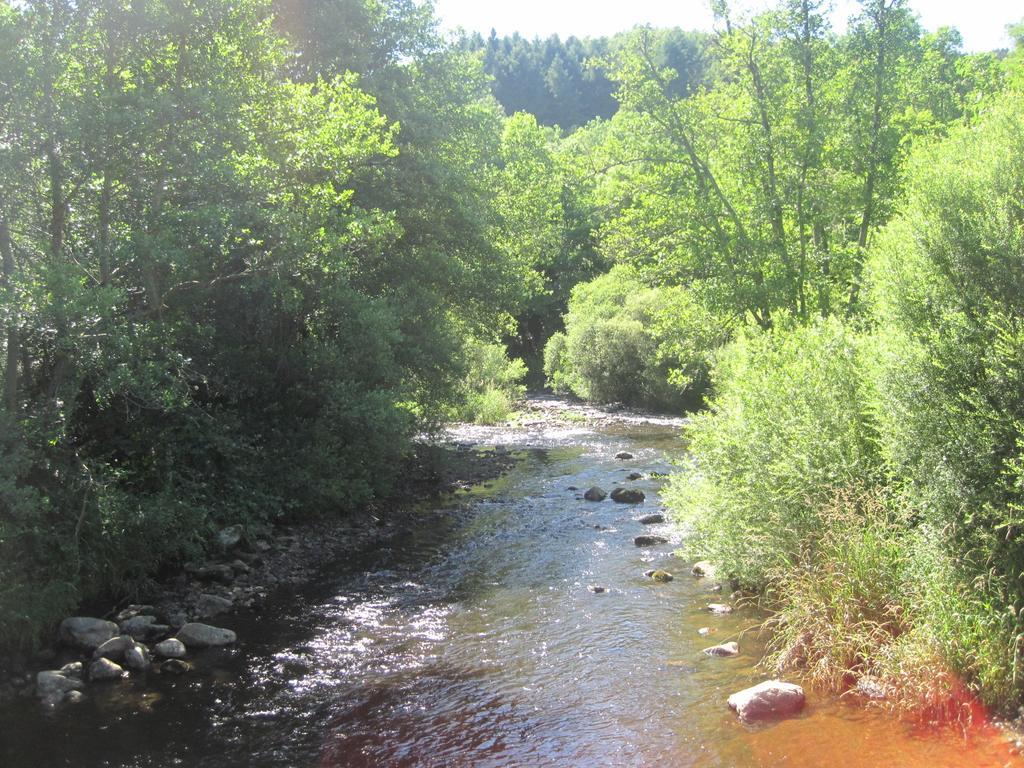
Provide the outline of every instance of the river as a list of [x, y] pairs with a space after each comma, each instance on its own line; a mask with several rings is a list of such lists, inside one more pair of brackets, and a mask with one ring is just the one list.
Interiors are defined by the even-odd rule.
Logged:
[[[236, 649], [203, 652], [196, 675], [90, 688], [86, 702], [47, 713], [32, 700], [0, 711], [0, 764], [6, 768], [65, 766], [315, 766], [680, 766], [736, 768], [747, 766], [925, 766], [929, 768], [1014, 765], [1006, 739], [994, 729], [980, 728], [967, 737], [950, 730], [922, 730], [847, 701], [810, 693], [804, 715], [755, 728], [741, 724], [724, 704], [728, 694], [766, 678], [756, 666], [761, 649], [752, 608], [712, 617], [704, 606], [722, 598], [672, 553], [680, 534], [669, 525], [641, 526], [635, 518], [659, 509], [660, 476], [683, 451], [677, 420], [622, 418], [590, 424], [541, 420], [517, 429], [462, 428], [451, 439], [503, 446], [522, 455], [515, 469], [499, 480], [418, 509], [390, 545], [327, 569], [314, 583], [276, 595], [262, 612], [236, 615], [221, 623], [238, 631], [242, 642]], [[592, 484], [610, 490], [618, 483], [644, 490], [644, 504], [588, 503], [579, 495]], [[737, 639], [742, 653], [736, 658], [708, 658], [704, 646]], [[651, 548], [636, 548], [632, 539], [643, 532], [665, 535], [672, 543]], [[643, 572], [657, 566], [677, 575], [671, 583], [654, 583]], [[618, 451], [632, 452], [633, 460], [615, 460]], [[633, 470], [645, 476], [633, 483], [624, 479]], [[716, 630], [709, 639], [696, 631], [706, 626]]]

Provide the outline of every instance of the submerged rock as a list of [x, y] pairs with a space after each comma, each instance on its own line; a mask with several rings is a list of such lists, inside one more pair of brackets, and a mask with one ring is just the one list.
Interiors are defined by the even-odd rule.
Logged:
[[734, 642], [729, 642], [704, 649], [702, 652], [710, 656], [723, 657], [729, 657], [739, 655], [739, 650], [738, 643]]
[[615, 458], [619, 460], [630, 460], [634, 458], [633, 455], [627, 452], [623, 451], [616, 454]]
[[89, 670], [89, 679], [93, 681], [102, 681], [120, 679], [125, 675], [124, 669], [119, 665], [108, 659], [102, 657], [90, 663]]
[[733, 607], [727, 604], [715, 603], [709, 603], [705, 609], [714, 614], [728, 614], [733, 612]]
[[176, 659], [172, 658], [165, 661], [160, 665], [160, 671], [164, 674], [180, 675], [189, 672], [192, 668], [189, 663], [180, 659]]
[[71, 617], [63, 620], [59, 627], [59, 637], [62, 644], [81, 650], [92, 651], [119, 633], [118, 625], [112, 622], [90, 617]]
[[643, 478], [642, 474], [638, 472], [632, 472], [626, 475], [626, 480], [632, 481], [639, 480]]
[[698, 634], [703, 637], [704, 636], [708, 636], [715, 633], [717, 630], [713, 628], [707, 627], [702, 627], [698, 629]]
[[661, 569], [656, 569], [645, 572], [645, 575], [657, 582], [666, 583], [674, 580], [674, 576], [670, 573]]
[[608, 591], [606, 587], [598, 585], [588, 585], [587, 590], [595, 594], [599, 594], [604, 593]]
[[668, 539], [662, 536], [650, 535], [642, 535], [634, 538], [634, 545], [638, 547], [647, 547], [661, 544], [668, 543]]
[[803, 709], [805, 702], [805, 695], [803, 689], [797, 685], [776, 680], [770, 680], [733, 694], [728, 699], [728, 706], [736, 711], [742, 720], [747, 721], [783, 717], [797, 713]]
[[639, 524], [648, 525], [659, 524], [664, 523], [665, 519], [663, 515], [659, 513], [653, 513], [642, 516], [638, 520]]
[[186, 648], [183, 642], [176, 638], [170, 638], [157, 644], [154, 648], [154, 652], [159, 656], [170, 659], [178, 659], [186, 656]]
[[593, 486], [585, 492], [584, 497], [587, 501], [598, 502], [602, 501], [607, 497], [607, 493], [601, 488], [597, 486]]
[[619, 503], [628, 503], [632, 504], [644, 502], [645, 498], [645, 494], [641, 491], [637, 489], [623, 488], [615, 488], [611, 493], [612, 500]]
[[237, 636], [233, 631], [195, 622], [184, 625], [178, 632], [176, 637], [188, 648], [201, 648], [223, 646], [236, 642]]

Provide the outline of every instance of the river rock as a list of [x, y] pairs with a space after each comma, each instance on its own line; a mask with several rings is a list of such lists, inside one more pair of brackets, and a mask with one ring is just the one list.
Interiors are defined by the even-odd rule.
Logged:
[[607, 588], [603, 586], [597, 585], [588, 585], [587, 590], [595, 594], [599, 594], [607, 592]]
[[794, 714], [803, 709], [805, 702], [804, 690], [798, 685], [775, 680], [770, 680], [733, 694], [728, 699], [728, 706], [736, 711], [742, 720], [747, 721], [783, 717]]
[[726, 604], [716, 603], [711, 603], [706, 606], [706, 610], [714, 614], [728, 614], [733, 612], [732, 606]]
[[207, 581], [216, 581], [227, 584], [234, 580], [235, 575], [234, 570], [230, 565], [224, 564], [206, 564], [195, 571], [196, 575], [200, 580]]
[[81, 679], [84, 671], [84, 664], [80, 661], [76, 661], [64, 665], [60, 670], [60, 673], [66, 677], [76, 679]]
[[659, 524], [664, 523], [665, 519], [663, 515], [659, 513], [653, 513], [642, 516], [638, 520], [639, 524], [648, 525]]
[[58, 703], [69, 691], [82, 689], [83, 685], [80, 680], [71, 678], [56, 670], [40, 671], [36, 676], [35, 692], [37, 697], [45, 703], [52, 704]]
[[674, 576], [670, 573], [661, 569], [646, 571], [645, 575], [657, 582], [664, 583], [670, 582], [674, 580]]
[[62, 644], [81, 650], [92, 651], [119, 633], [117, 624], [97, 618], [85, 617], [71, 617], [63, 620], [59, 627], [59, 637]]
[[704, 649], [702, 652], [710, 656], [723, 657], [729, 657], [739, 655], [739, 650], [738, 643], [734, 642], [729, 642]]
[[202, 648], [228, 645], [236, 642], [237, 636], [233, 631], [196, 622], [192, 622], [183, 626], [177, 633], [177, 639], [184, 643], [187, 648]]
[[642, 535], [634, 538], [634, 545], [638, 547], [647, 547], [661, 544], [668, 543], [668, 539], [662, 536], [650, 535]]
[[176, 638], [170, 638], [157, 644], [154, 648], [154, 652], [159, 656], [170, 659], [178, 659], [183, 658], [186, 654], [186, 648], [183, 642]]
[[125, 673], [124, 669], [119, 665], [105, 658], [99, 658], [91, 663], [89, 667], [89, 679], [93, 681], [101, 681], [119, 679], [123, 677]]
[[140, 615], [147, 614], [155, 614], [155, 609], [152, 605], [138, 604], [132, 604], [123, 609], [116, 615], [115, 619], [119, 624]]
[[709, 627], [702, 627], [698, 629], [698, 634], [703, 637], [708, 636], [715, 633], [717, 631], [713, 628]]
[[224, 550], [229, 550], [235, 547], [241, 542], [243, 534], [243, 527], [240, 525], [233, 525], [224, 528], [219, 531], [217, 535], [217, 542]]
[[623, 451], [616, 454], [615, 458], [619, 460], [630, 460], [634, 458], [633, 455], [627, 452]]
[[118, 662], [122, 660], [126, 651], [134, 645], [135, 641], [131, 635], [124, 634], [107, 641], [97, 648], [93, 654], [93, 659], [106, 658]]
[[160, 666], [161, 673], [166, 674], [179, 675], [184, 674], [190, 671], [192, 667], [189, 663], [180, 659], [174, 659], [172, 658], [164, 661]]
[[611, 499], [616, 502], [634, 504], [643, 502], [645, 499], [645, 494], [641, 491], [637, 489], [623, 488], [614, 488], [611, 493]]
[[150, 660], [148, 652], [145, 646], [135, 642], [124, 654], [124, 665], [130, 670], [134, 672], [144, 672], [149, 668]]
[[636, 472], [632, 472], [626, 475], [626, 480], [630, 481], [634, 481], [642, 479], [643, 477], [642, 473]]
[[122, 633], [129, 635], [137, 641], [153, 641], [166, 636], [171, 630], [170, 625], [158, 624], [155, 616], [149, 615], [140, 615], [123, 622], [120, 627]]
[[64, 695], [62, 700], [66, 703], [71, 704], [77, 704], [82, 702], [85, 700], [85, 696], [80, 690], [71, 690]]
[[714, 578], [716, 574], [716, 569], [709, 561], [699, 561], [693, 565], [690, 573], [696, 577]]
[[874, 700], [882, 700], [888, 698], [891, 691], [890, 686], [878, 677], [869, 675], [865, 675], [858, 678], [855, 688], [855, 692], [866, 698]]
[[217, 595], [209, 594], [205, 594], [200, 595], [196, 603], [195, 615], [200, 618], [210, 618], [224, 613], [229, 611], [234, 607], [231, 600]]
[[583, 498], [588, 501], [597, 502], [603, 501], [607, 497], [607, 493], [601, 488], [597, 486], [593, 486], [586, 491]]

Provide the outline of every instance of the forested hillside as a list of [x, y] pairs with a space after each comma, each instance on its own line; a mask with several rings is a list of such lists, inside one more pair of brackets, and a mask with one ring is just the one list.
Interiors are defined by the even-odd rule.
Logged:
[[687, 545], [775, 609], [774, 660], [842, 689], [862, 678], [880, 679], [895, 702], [953, 715], [964, 690], [1005, 711], [1024, 701], [1021, 675], [1024, 467], [1024, 27], [1015, 28], [1015, 50], [967, 54], [955, 29], [924, 30], [906, 0], [862, 0], [844, 32], [835, 30], [822, 0], [783, 0], [753, 19], [734, 16], [719, 2], [715, 32], [638, 28], [607, 39], [445, 38], [429, 4], [403, 0], [27, 0], [0, 0], [0, 226], [3, 407], [0, 413], [0, 646], [32, 647], [74, 605], [100, 595], [131, 595], [165, 565], [198, 556], [218, 528], [347, 513], [392, 491], [415, 438], [452, 419], [506, 420], [526, 381], [585, 399], [699, 413], [686, 431], [695, 461], [672, 479], [671, 508], [694, 532]]

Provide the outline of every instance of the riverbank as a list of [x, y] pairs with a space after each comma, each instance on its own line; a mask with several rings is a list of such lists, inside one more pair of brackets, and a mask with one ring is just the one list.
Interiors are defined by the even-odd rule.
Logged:
[[[258, 613], [276, 592], [310, 582], [327, 565], [353, 558], [385, 544], [408, 522], [404, 519], [426, 500], [433, 499], [491, 481], [505, 473], [516, 463], [516, 456], [506, 451], [480, 450], [472, 444], [419, 444], [409, 463], [400, 487], [387, 499], [377, 501], [342, 519], [324, 514], [302, 522], [244, 529], [235, 525], [219, 531], [206, 559], [166, 567], [159, 576], [134, 594], [117, 599], [98, 600], [82, 606], [74, 614], [122, 624], [137, 617], [153, 617], [152, 625], [166, 630], [141, 629], [137, 639], [155, 642], [178, 631], [185, 623], [223, 619], [239, 609]], [[55, 627], [54, 641], [32, 654], [19, 653], [0, 657], [0, 704], [18, 698], [37, 698], [36, 672], [82, 661], [88, 666], [88, 657], [61, 642]]]

